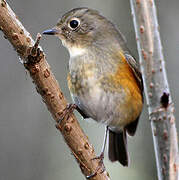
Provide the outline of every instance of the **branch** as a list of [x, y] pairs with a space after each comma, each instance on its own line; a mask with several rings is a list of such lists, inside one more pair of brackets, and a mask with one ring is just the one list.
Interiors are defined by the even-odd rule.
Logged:
[[156, 10], [155, 4], [153, 0], [130, 0], [133, 18], [136, 34], [137, 43], [139, 55], [140, 59], [141, 69], [143, 76], [145, 92], [149, 115], [151, 121], [151, 125], [153, 137], [156, 160], [158, 175], [158, 180], [177, 180], [179, 177], [179, 171], [177, 163], [178, 149], [177, 132], [176, 132], [174, 112], [174, 106], [171, 99], [169, 87], [166, 74], [164, 58], [162, 48], [159, 31], [159, 27], [157, 19]]
[[[18, 19], [5, 0], [0, 0], [0, 30], [2, 30], [5, 36], [10, 42], [13, 46], [22, 60], [25, 67], [29, 72], [34, 84], [35, 84], [37, 91], [41, 96], [48, 109], [51, 113], [55, 121], [57, 122], [67, 105], [67, 102], [62, 93], [60, 89], [59, 85], [50, 69], [50, 67], [46, 60], [45, 54], [42, 50], [38, 45], [40, 37], [38, 36], [37, 40], [35, 44], [30, 34], [26, 30]], [[56, 127], [62, 134], [64, 138], [72, 153], [76, 159], [81, 169], [82, 173], [86, 176], [90, 175], [95, 172], [98, 166], [99, 160], [91, 160], [96, 157], [94, 150], [88, 139], [81, 129], [77, 120], [73, 114], [68, 118], [63, 119]], [[109, 180], [109, 177], [106, 171], [103, 173], [97, 173], [97, 175], [89, 179], [102, 180]]]

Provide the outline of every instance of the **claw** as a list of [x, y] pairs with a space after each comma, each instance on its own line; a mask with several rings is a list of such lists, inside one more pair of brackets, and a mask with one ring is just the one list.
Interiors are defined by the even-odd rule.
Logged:
[[104, 153], [103, 152], [99, 155], [101, 156], [98, 156], [92, 159], [93, 160], [99, 159], [98, 165], [95, 171], [95, 172], [88, 176], [85, 177], [88, 179], [89, 179], [97, 175], [97, 174], [100, 169], [102, 170], [98, 173], [102, 174], [105, 170], [104, 163], [103, 164], [104, 157]]
[[75, 104], [68, 104], [65, 109], [64, 109], [57, 122], [59, 124], [62, 120], [66, 118], [69, 119], [70, 116], [77, 107], [77, 105]]
[[86, 179], [88, 179], [92, 178], [97, 175], [97, 172], [94, 173], [88, 176], [86, 176]]
[[100, 160], [99, 163], [102, 162], [103, 162], [104, 157], [104, 153], [102, 152], [100, 155], [92, 159], [93, 160], [99, 159]]

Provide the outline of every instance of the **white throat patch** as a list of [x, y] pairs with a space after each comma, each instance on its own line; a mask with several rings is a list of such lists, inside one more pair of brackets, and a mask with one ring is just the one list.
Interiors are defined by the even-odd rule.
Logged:
[[66, 47], [68, 49], [70, 56], [70, 58], [75, 58], [73, 57], [79, 56], [84, 54], [86, 49], [85, 48], [81, 48], [76, 46], [77, 47], [73, 47], [71, 46], [67, 43], [66, 42], [65, 40], [61, 40], [64, 47]]
[[71, 58], [75, 58], [74, 57], [83, 55], [85, 53], [85, 49], [84, 48], [76, 47], [70, 47], [72, 48], [68, 48], [69, 53]]

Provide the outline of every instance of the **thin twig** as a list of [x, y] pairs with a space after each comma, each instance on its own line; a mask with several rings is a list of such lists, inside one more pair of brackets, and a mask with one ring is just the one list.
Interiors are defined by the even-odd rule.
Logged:
[[157, 166], [158, 178], [160, 180], [175, 180], [179, 179], [179, 171], [177, 163], [178, 151], [178, 144], [174, 113], [174, 107], [169, 89], [165, 67], [165, 64], [160, 37], [155, 4], [153, 0], [130, 0], [135, 29], [139, 55], [140, 59], [141, 69], [143, 76], [145, 93], [148, 107], [149, 117], [151, 121], [151, 125], [153, 137], [155, 152]]

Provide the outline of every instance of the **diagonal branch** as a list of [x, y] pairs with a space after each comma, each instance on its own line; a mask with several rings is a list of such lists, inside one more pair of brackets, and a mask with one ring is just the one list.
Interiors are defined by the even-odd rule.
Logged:
[[165, 68], [165, 64], [160, 37], [155, 4], [153, 0], [130, 0], [135, 29], [139, 55], [140, 57], [141, 68], [143, 76], [145, 92], [150, 120], [151, 120], [151, 125], [153, 137], [155, 152], [157, 166], [158, 178], [160, 180], [175, 180], [179, 179], [179, 171], [177, 163], [178, 151], [178, 147], [177, 134], [175, 125], [174, 108], [171, 97]]
[[[55, 121], [57, 122], [64, 109], [67, 105], [67, 102], [62, 93], [60, 89], [59, 85], [50, 69], [50, 67], [46, 60], [45, 54], [40, 47], [37, 49], [40, 37], [37, 38], [36, 44], [34, 47], [34, 42], [30, 34], [26, 30], [18, 19], [5, 0], [0, 0], [0, 30], [2, 30], [5, 36], [10, 42], [13, 46], [22, 60], [25, 67], [29, 72], [34, 84], [35, 84], [37, 91], [41, 96], [48, 109], [51, 113]], [[94, 152], [94, 149], [80, 127], [78, 122], [73, 114], [68, 118], [66, 118], [62, 121], [56, 127], [62, 134], [67, 144], [71, 150], [79, 165], [82, 171], [85, 176], [90, 175], [95, 172], [95, 171], [98, 166], [98, 160], [93, 160], [96, 156]], [[97, 173], [97, 175], [89, 179], [102, 180], [109, 180], [109, 177], [106, 171], [103, 173]]]

